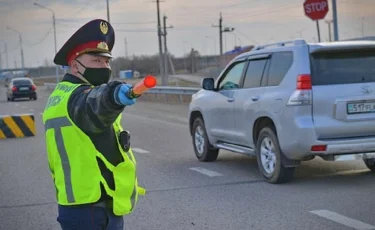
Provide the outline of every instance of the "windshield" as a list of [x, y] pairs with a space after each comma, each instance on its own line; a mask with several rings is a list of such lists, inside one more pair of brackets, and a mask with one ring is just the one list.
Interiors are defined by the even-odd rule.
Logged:
[[326, 85], [341, 84], [362, 83], [375, 82], [375, 50], [351, 50], [347, 51], [331, 51], [312, 55], [312, 81], [313, 85]]
[[32, 84], [30, 80], [15, 80], [14, 82], [13, 80], [13, 85], [31, 85]]

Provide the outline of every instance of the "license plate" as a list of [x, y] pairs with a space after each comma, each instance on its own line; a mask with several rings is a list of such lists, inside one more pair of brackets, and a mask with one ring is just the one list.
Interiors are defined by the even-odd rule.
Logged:
[[367, 113], [374, 113], [375, 111], [375, 102], [364, 102], [362, 103], [348, 103], [347, 106], [347, 113], [350, 114]]
[[25, 91], [29, 89], [28, 87], [20, 87], [21, 92], [22, 91]]

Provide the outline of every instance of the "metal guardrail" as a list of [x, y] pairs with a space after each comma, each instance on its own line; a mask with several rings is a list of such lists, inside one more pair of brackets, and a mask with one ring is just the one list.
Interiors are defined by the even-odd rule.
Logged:
[[201, 88], [193, 87], [182, 87], [164, 86], [158, 86], [148, 90], [146, 93], [165, 94], [172, 94], [187, 95], [191, 95], [199, 91], [200, 89]]
[[[164, 86], [159, 86], [152, 88], [145, 92], [147, 94], [166, 94], [185, 95], [191, 95], [199, 91], [202, 88], [194, 87], [182, 87]], [[53, 90], [56, 86], [56, 83], [44, 83], [44, 85], [45, 89], [49, 90]]]

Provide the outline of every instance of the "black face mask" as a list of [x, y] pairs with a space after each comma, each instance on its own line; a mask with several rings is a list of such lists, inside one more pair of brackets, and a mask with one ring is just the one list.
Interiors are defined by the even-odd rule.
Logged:
[[83, 65], [80, 61], [76, 60], [81, 65], [85, 68], [84, 74], [77, 72], [82, 75], [82, 77], [86, 79], [89, 83], [95, 86], [99, 86], [99, 85], [108, 83], [109, 80], [111, 75], [111, 69], [107, 68], [90, 68]]

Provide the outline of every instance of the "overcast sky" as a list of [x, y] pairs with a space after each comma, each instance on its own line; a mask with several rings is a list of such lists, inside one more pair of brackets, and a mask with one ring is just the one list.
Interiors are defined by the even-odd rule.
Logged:
[[[224, 33], [224, 52], [230, 50], [236, 45], [250, 45], [287, 40], [301, 36], [309, 41], [317, 41], [317, 32], [316, 23], [305, 16], [303, 9], [303, 0], [164, 0], [160, 3], [161, 21], [164, 14], [168, 17], [167, 24], [173, 26], [168, 32], [167, 42], [169, 51], [176, 56], [181, 56], [192, 48], [196, 49], [202, 54], [210, 54], [219, 53], [219, 29], [212, 25], [218, 25], [220, 11], [223, 16], [223, 25], [236, 28], [233, 33]], [[51, 63], [54, 56], [54, 42], [51, 12], [33, 5], [33, 0], [0, 0], [0, 49], [2, 56], [2, 67], [6, 67], [4, 48], [6, 41], [8, 48], [8, 63], [10, 68], [21, 65], [19, 36], [14, 32], [6, 29], [7, 26], [22, 33], [25, 64], [26, 68], [42, 65], [46, 59]], [[116, 34], [116, 40], [113, 52], [114, 56], [125, 56], [125, 37], [127, 41], [128, 55], [149, 55], [158, 53], [156, 1], [152, 0], [110, 0], [110, 21], [114, 27]], [[97, 18], [107, 19], [106, 0], [37, 0], [36, 2], [53, 10], [56, 15], [57, 39], [57, 49], [59, 50], [65, 41], [81, 26], [88, 21]], [[375, 35], [375, 0], [337, 0], [339, 25], [339, 38], [343, 39], [362, 36], [362, 24], [365, 36]], [[328, 26], [322, 19], [320, 23], [321, 39], [324, 41], [328, 40]], [[325, 19], [332, 18], [330, 10]]]

